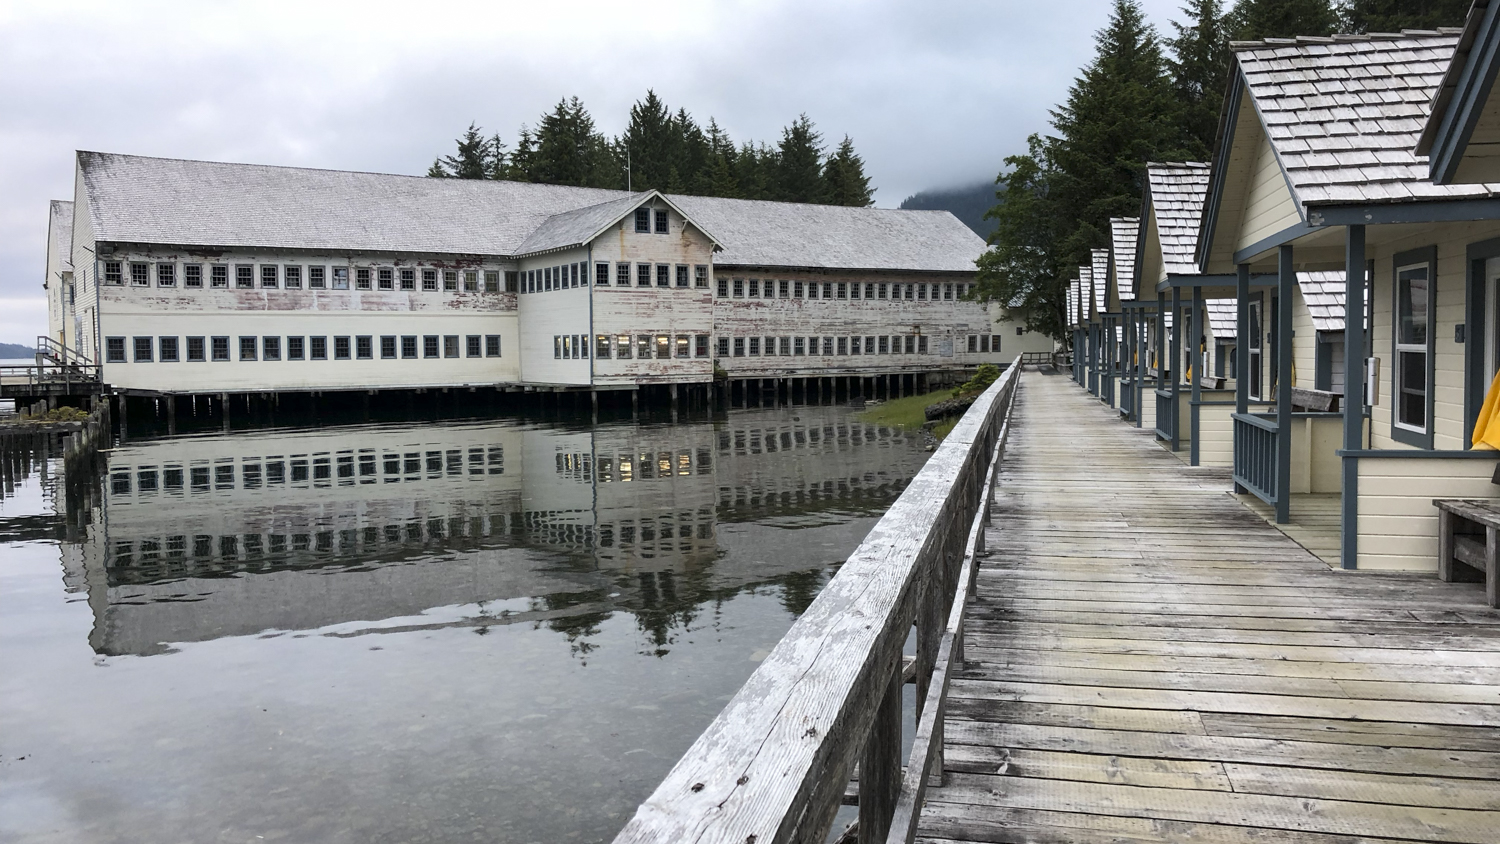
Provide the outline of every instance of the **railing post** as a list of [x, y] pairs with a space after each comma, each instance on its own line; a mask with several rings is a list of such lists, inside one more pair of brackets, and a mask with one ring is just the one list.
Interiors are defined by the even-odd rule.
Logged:
[[[1365, 259], [1366, 231], [1363, 225], [1354, 225], [1346, 229], [1346, 291], [1344, 395], [1342, 401], [1344, 429], [1343, 448], [1347, 451], [1363, 449], [1363, 422], [1365, 367]], [[1357, 569], [1358, 553], [1358, 458], [1346, 455], [1341, 458], [1341, 568]], [[1494, 304], [1485, 303], [1493, 312]]]
[[1190, 465], [1197, 467], [1200, 463], [1200, 406], [1203, 357], [1201, 346], [1203, 334], [1202, 318], [1203, 304], [1203, 293], [1201, 285], [1193, 286], [1189, 339], [1191, 346], [1192, 365], [1189, 376], [1191, 380], [1190, 395]]
[[858, 841], [862, 844], [875, 844], [886, 840], [900, 787], [901, 711], [901, 692], [903, 685], [900, 652], [896, 651], [894, 665], [888, 667], [888, 678], [884, 692], [878, 699], [871, 729], [861, 758], [859, 772], [859, 816]]
[[1184, 329], [1182, 315], [1181, 288], [1174, 285], [1172, 289], [1172, 319], [1170, 348], [1171, 370], [1170, 405], [1169, 412], [1171, 451], [1176, 452], [1180, 450], [1180, 435], [1179, 416], [1180, 386], [1183, 374], [1181, 367]]
[[[1249, 306], [1250, 266], [1242, 263], [1236, 266], [1236, 318], [1237, 322], [1234, 372], [1236, 380], [1236, 414], [1242, 415], [1248, 413], [1249, 367]], [[1235, 471], [1243, 475], [1249, 463], [1240, 461], [1242, 456], [1248, 459], [1248, 449], [1241, 449], [1239, 433], [1245, 426], [1236, 424], [1233, 428], [1235, 455]], [[1245, 493], [1244, 487], [1236, 482], [1234, 486], [1234, 493]]]
[[1278, 252], [1278, 287], [1279, 291], [1278, 324], [1278, 370], [1275, 495], [1276, 499], [1276, 520], [1279, 525], [1289, 522], [1290, 486], [1292, 367], [1293, 298], [1296, 279], [1292, 245], [1282, 245]]

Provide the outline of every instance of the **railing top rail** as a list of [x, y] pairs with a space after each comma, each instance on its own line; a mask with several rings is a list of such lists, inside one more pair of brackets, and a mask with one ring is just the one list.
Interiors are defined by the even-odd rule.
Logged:
[[797, 829], [804, 809], [828, 798], [830, 788], [842, 794], [844, 773], [861, 748], [848, 739], [853, 727], [867, 722], [886, 688], [888, 663], [899, 662], [917, 595], [922, 594], [924, 565], [946, 538], [968, 478], [988, 465], [987, 447], [1005, 395], [1014, 387], [1021, 367], [1012, 365], [975, 403], [830, 582], [620, 832], [615, 842], [720, 842], [730, 844], [783, 842]]
[[1247, 414], [1233, 413], [1230, 417], [1234, 420], [1243, 422], [1251, 426], [1259, 428], [1268, 431], [1274, 432], [1278, 430], [1277, 424], [1274, 420], [1270, 420], [1254, 414]]

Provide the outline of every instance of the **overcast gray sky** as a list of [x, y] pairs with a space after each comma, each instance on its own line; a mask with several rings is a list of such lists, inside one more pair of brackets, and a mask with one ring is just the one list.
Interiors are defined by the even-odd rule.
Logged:
[[[631, 104], [652, 87], [672, 108], [684, 107], [703, 123], [712, 115], [737, 140], [776, 140], [782, 127], [805, 111], [829, 140], [851, 135], [878, 190], [877, 204], [892, 207], [917, 190], [991, 179], [1029, 133], [1046, 130], [1048, 113], [1093, 51], [1093, 35], [1105, 23], [1110, 0], [991, 0], [987, 2], [824, 2], [817, 0], [598, 2], [466, 2], [459, 0], [320, 2], [173, 0], [0, 0], [0, 341], [30, 343], [46, 329], [42, 282], [48, 199], [71, 198], [75, 149], [215, 160], [420, 174], [471, 120], [510, 139], [563, 96], [580, 96], [606, 135], [621, 132]], [[1183, 0], [1145, 0], [1146, 11], [1163, 32]]]

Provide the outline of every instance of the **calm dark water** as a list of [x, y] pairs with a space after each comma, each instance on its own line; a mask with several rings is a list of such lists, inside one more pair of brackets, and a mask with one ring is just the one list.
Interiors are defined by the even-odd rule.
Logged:
[[138, 440], [103, 454], [97, 473], [43, 461], [12, 477], [0, 501], [0, 840], [11, 842], [543, 842], [608, 840], [789, 627], [927, 457], [917, 439], [857, 422], [844, 407], [733, 411], [726, 421], [587, 427], [514, 421], [394, 423]]

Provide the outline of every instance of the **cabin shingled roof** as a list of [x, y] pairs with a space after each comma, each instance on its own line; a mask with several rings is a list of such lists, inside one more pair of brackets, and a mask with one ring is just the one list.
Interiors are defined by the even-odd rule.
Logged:
[[1341, 271], [1309, 271], [1297, 273], [1298, 284], [1315, 329], [1319, 331], [1343, 331], [1345, 327], [1345, 306], [1346, 296], [1345, 273]]
[[[643, 195], [622, 191], [504, 181], [449, 179], [291, 167], [198, 161], [82, 151], [77, 155], [97, 241], [224, 247], [261, 247], [440, 254], [516, 256], [535, 234], [532, 245], [560, 243], [616, 202], [626, 204]], [[667, 195], [663, 196], [721, 245], [714, 264], [818, 269], [971, 272], [987, 245], [947, 211], [908, 211]], [[567, 217], [543, 228], [557, 214]]]
[[1210, 164], [1195, 162], [1167, 163], [1147, 162], [1147, 174], [1151, 208], [1155, 217], [1164, 270], [1167, 274], [1194, 275], [1199, 272], [1195, 255], [1200, 222], [1210, 180]]
[[64, 271], [71, 271], [73, 214], [74, 202], [66, 200], [51, 200], [49, 210], [49, 223], [48, 248], [54, 253], [48, 257]]
[[1369, 204], [1487, 197], [1500, 193], [1500, 184], [1438, 185], [1429, 180], [1428, 160], [1414, 153], [1462, 30], [1445, 28], [1440, 30], [1318, 38], [1308, 37], [1230, 43], [1234, 58], [1296, 200], [1305, 205], [1350, 203]]
[[1092, 263], [1091, 272], [1093, 283], [1094, 302], [1096, 313], [1106, 313], [1108, 308], [1107, 296], [1109, 249], [1092, 249], [1091, 254]]
[[1110, 218], [1111, 244], [1120, 301], [1130, 301], [1135, 299], [1134, 280], [1135, 256], [1140, 220], [1133, 218]]
[[1235, 300], [1223, 299], [1207, 299], [1204, 303], [1210, 329], [1215, 338], [1219, 340], [1234, 340], [1237, 335], [1237, 305]]
[[1490, 0], [1474, 0], [1458, 39], [1454, 53], [1444, 74], [1434, 93], [1430, 112], [1417, 141], [1415, 152], [1420, 156], [1427, 156], [1435, 140], [1444, 114], [1457, 94], [1464, 69], [1483, 24], [1486, 9], [1490, 6]]

